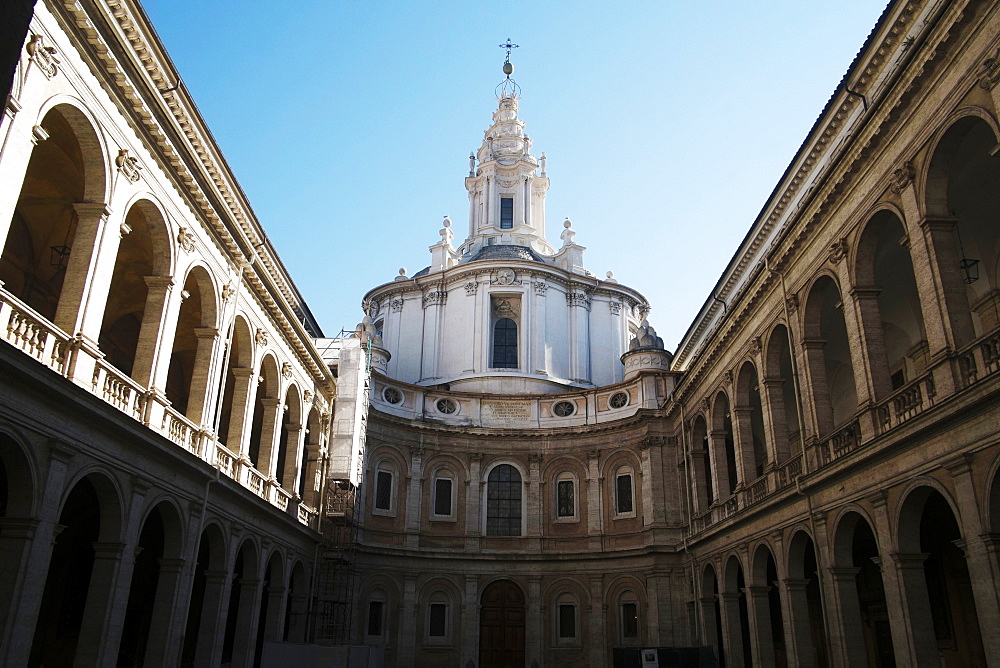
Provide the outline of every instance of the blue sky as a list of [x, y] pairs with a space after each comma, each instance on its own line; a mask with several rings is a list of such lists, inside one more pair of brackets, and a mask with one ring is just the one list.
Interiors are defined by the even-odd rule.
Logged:
[[383, 2], [236, 0], [143, 0], [146, 11], [285, 265], [328, 337], [361, 320], [360, 300], [368, 289], [392, 279], [401, 266], [413, 273], [428, 265], [443, 215], [452, 216], [459, 237], [466, 231], [468, 200], [463, 185], [470, 150], [478, 149], [493, 110], [505, 52], [496, 46], [509, 37], [520, 46], [511, 57], [522, 93], [521, 114], [537, 155], [545, 151], [550, 185], [547, 212], [550, 241], [558, 244], [559, 223], [571, 217], [588, 268], [601, 278], [610, 269], [617, 280], [641, 291], [652, 303], [650, 320], [669, 348], [674, 349], [884, 8], [882, 0], [824, 0], [767, 2]]

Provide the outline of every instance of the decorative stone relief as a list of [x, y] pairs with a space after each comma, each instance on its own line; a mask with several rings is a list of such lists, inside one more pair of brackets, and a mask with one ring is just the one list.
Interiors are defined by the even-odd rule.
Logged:
[[1000, 80], [1000, 48], [998, 48], [993, 55], [985, 60], [980, 70], [980, 74], [979, 87], [985, 90], [991, 90]]
[[128, 149], [121, 149], [115, 160], [115, 163], [119, 171], [125, 178], [134, 183], [139, 181], [141, 168], [136, 157], [129, 155]]
[[477, 293], [478, 289], [478, 282], [474, 280], [466, 282], [464, 286], [467, 296], [473, 296]]
[[447, 300], [447, 291], [439, 288], [437, 289], [433, 289], [423, 294], [423, 305], [425, 309], [429, 306], [444, 305]]
[[710, 410], [710, 401], [708, 397], [702, 399], [701, 405], [703, 410], [707, 412]]
[[540, 280], [533, 283], [533, 285], [535, 294], [541, 296], [545, 296], [548, 286], [544, 280]]
[[513, 285], [518, 284], [516, 272], [509, 268], [502, 268], [496, 272], [493, 283], [497, 285]]
[[610, 301], [609, 306], [610, 310], [613, 315], [620, 315], [623, 306], [621, 302], [614, 301]]
[[792, 294], [787, 297], [786, 302], [789, 312], [793, 313], [797, 311], [799, 304], [798, 296], [796, 294]]
[[915, 170], [911, 162], [907, 161], [898, 169], [893, 172], [890, 188], [893, 193], [898, 195], [912, 182], [915, 175]]
[[600, 450], [598, 449], [592, 449], [588, 450], [588, 458], [593, 459], [598, 459], [600, 455]]
[[235, 293], [235, 289], [231, 282], [223, 286], [222, 292], [222, 296], [224, 303], [229, 303], [234, 297]]
[[727, 370], [725, 373], [726, 382], [728, 385], [732, 385], [734, 380], [734, 376], [732, 370]]
[[829, 259], [833, 264], [837, 264], [846, 257], [848, 249], [848, 245], [845, 238], [841, 238], [833, 243], [829, 248]]
[[177, 240], [178, 244], [183, 248], [183, 250], [190, 253], [195, 249], [195, 240], [193, 235], [189, 233], [187, 227], [181, 227], [178, 233]]
[[590, 306], [590, 300], [589, 296], [582, 292], [567, 292], [566, 297], [567, 305], [585, 308], [589, 310]]
[[367, 312], [369, 316], [373, 318], [377, 316], [381, 309], [381, 303], [377, 300], [372, 299], [369, 304]]
[[258, 346], [267, 346], [269, 341], [268, 333], [262, 328], [257, 328], [255, 335], [255, 341]]
[[389, 303], [390, 308], [392, 312], [397, 313], [402, 311], [404, 301], [401, 296], [397, 295], [392, 298]]
[[752, 355], [756, 355], [760, 353], [761, 349], [761, 341], [759, 337], [752, 337], [750, 341], [749, 351]]
[[288, 379], [292, 379], [292, 368], [289, 362], [283, 362], [281, 368], [281, 374], [284, 378]]
[[495, 304], [495, 312], [498, 317], [516, 317], [517, 313], [517, 309], [511, 304], [510, 300], [504, 299], [498, 299]]
[[56, 56], [57, 51], [54, 47], [45, 45], [43, 39], [43, 35], [33, 34], [25, 48], [31, 60], [36, 64], [46, 77], [50, 79], [58, 73], [58, 68], [57, 66], [60, 62]]
[[305, 390], [303, 394], [303, 398], [304, 402], [308, 405], [312, 404], [314, 397], [313, 393], [309, 390]]

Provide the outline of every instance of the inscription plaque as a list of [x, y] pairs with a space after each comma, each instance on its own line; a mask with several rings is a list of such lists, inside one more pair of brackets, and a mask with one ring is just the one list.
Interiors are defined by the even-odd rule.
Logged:
[[502, 400], [483, 400], [481, 406], [481, 416], [484, 421], [503, 422], [510, 422], [529, 421], [531, 418], [530, 402], [524, 401]]

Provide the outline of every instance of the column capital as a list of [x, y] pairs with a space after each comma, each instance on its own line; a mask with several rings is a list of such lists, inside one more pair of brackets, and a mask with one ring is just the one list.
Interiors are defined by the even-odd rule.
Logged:
[[929, 553], [890, 553], [889, 556], [893, 563], [900, 569], [912, 569], [923, 568], [924, 563], [929, 555]]
[[216, 339], [219, 335], [219, 331], [217, 328], [207, 327], [193, 328], [195, 336], [199, 339]]
[[106, 203], [92, 202], [79, 202], [71, 204], [75, 212], [81, 217], [90, 215], [104, 217], [110, 216], [112, 212]]
[[157, 289], [168, 290], [174, 286], [173, 277], [171, 276], [161, 276], [156, 275], [152, 276], [145, 276], [144, 281], [149, 289]]

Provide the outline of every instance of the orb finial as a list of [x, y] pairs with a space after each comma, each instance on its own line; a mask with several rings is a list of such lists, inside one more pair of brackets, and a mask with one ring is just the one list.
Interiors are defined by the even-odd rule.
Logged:
[[510, 54], [512, 49], [520, 47], [516, 43], [515, 45], [509, 37], [504, 44], [497, 45], [501, 48], [506, 50], [506, 55], [502, 70], [506, 77], [497, 87], [498, 98], [514, 98], [519, 97], [520, 90], [518, 86], [510, 76], [514, 71], [514, 67], [510, 61]]

